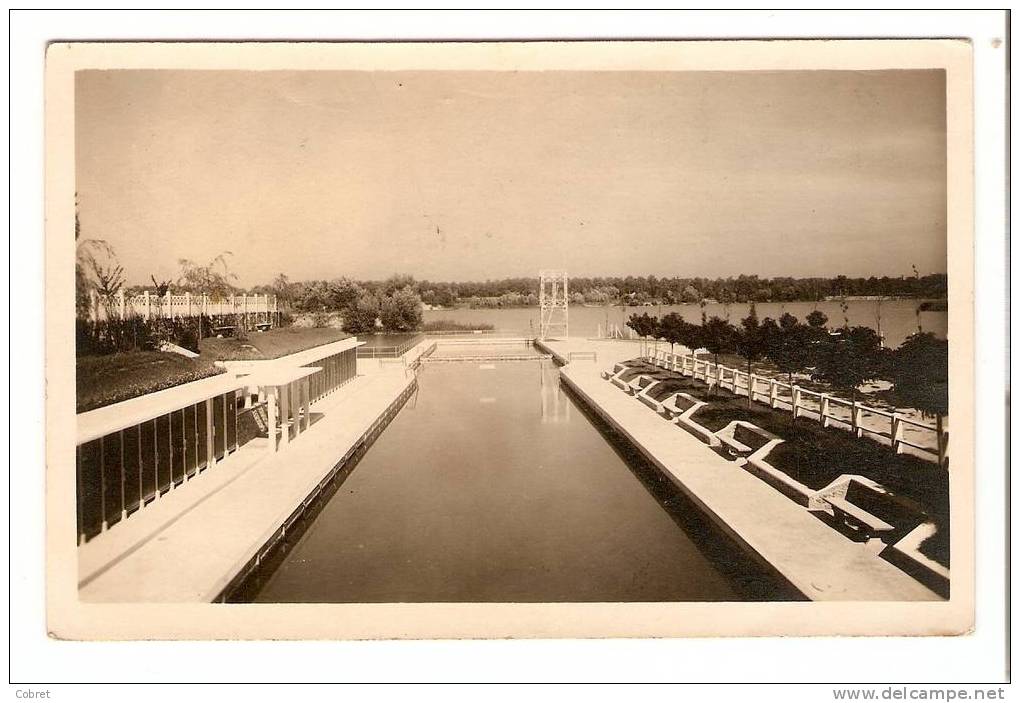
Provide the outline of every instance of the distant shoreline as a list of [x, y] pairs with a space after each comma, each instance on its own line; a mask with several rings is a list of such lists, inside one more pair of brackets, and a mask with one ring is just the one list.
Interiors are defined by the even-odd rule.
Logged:
[[[827, 296], [820, 300], [767, 300], [722, 302], [714, 299], [707, 299], [703, 301], [706, 305], [750, 305], [752, 302], [757, 305], [807, 303], [872, 302], [913, 301], [920, 303], [921, 310], [925, 312], [943, 312], [948, 310], [948, 300], [938, 298], [919, 298], [904, 296], [847, 296], [843, 297]], [[573, 307], [599, 308], [627, 308], [681, 306], [700, 306], [702, 302], [654, 302], [570, 303]], [[443, 312], [463, 310], [538, 309], [539, 305], [519, 304], [491, 305], [473, 305], [469, 303], [459, 303], [448, 307], [424, 306], [424, 312]]]

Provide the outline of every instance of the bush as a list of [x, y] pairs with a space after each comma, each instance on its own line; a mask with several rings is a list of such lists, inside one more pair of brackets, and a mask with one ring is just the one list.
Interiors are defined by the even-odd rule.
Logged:
[[379, 314], [379, 303], [376, 297], [368, 293], [363, 293], [354, 304], [343, 311], [343, 330], [349, 333], [354, 334], [374, 332], [376, 327], [376, 320]]
[[408, 332], [419, 328], [423, 322], [421, 299], [409, 286], [393, 292], [382, 300], [380, 311], [381, 322], [387, 332]]
[[140, 317], [94, 321], [80, 318], [76, 318], [76, 356], [101, 356], [120, 352], [149, 351], [158, 350], [163, 343], [169, 342], [197, 353], [200, 339], [210, 335], [216, 320], [207, 316], [185, 318], [146, 320]]

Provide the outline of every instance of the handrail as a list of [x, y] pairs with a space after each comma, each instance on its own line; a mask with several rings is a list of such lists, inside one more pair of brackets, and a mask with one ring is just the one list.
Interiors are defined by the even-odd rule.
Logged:
[[77, 427], [76, 444], [80, 445], [110, 434], [126, 429], [245, 386], [247, 381], [237, 378], [232, 372], [190, 382], [109, 405], [77, 415]]
[[[717, 364], [707, 359], [699, 359], [696, 354], [676, 353], [652, 349], [646, 355], [649, 360], [666, 362], [676, 371], [709, 384], [729, 388], [734, 394], [748, 396], [773, 408], [785, 409], [797, 416], [804, 414], [817, 415], [818, 421], [827, 426], [830, 421], [848, 425], [855, 434], [867, 433], [880, 436], [888, 440], [895, 452], [905, 446], [940, 455], [944, 453], [947, 432], [943, 431], [940, 437], [938, 427], [904, 416], [896, 410], [889, 411], [840, 398], [821, 391], [816, 391], [768, 377]], [[936, 448], [919, 444], [902, 436], [902, 429], [906, 426], [935, 433]], [[860, 424], [862, 416], [878, 416], [890, 420], [887, 431]], [[849, 417], [830, 414], [832, 404], [851, 409]], [[763, 391], [758, 386], [759, 381], [767, 383], [769, 387]], [[789, 395], [783, 398], [779, 393], [780, 388], [788, 391]], [[802, 404], [805, 399], [811, 400], [811, 404]]]

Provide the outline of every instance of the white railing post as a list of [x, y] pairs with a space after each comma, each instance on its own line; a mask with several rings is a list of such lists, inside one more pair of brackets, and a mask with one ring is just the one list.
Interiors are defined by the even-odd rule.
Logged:
[[899, 454], [899, 443], [901, 439], [902, 429], [902, 422], [897, 413], [893, 412], [891, 420], [891, 446], [895, 454]]
[[859, 424], [859, 409], [857, 401], [855, 399], [851, 405], [851, 431], [855, 437], [861, 437], [862, 433]]
[[756, 375], [752, 373], [748, 378], [748, 396], [751, 401], [755, 400], [756, 389], [757, 379]]
[[827, 416], [829, 409], [829, 396], [822, 393], [820, 405], [820, 422], [823, 427], [827, 427], [828, 418]]
[[776, 407], [777, 393], [777, 381], [773, 378], [769, 378], [769, 403], [770, 407], [774, 409]]
[[792, 410], [794, 420], [798, 417], [798, 411], [800, 404], [801, 390], [799, 386], [794, 385], [792, 388]]

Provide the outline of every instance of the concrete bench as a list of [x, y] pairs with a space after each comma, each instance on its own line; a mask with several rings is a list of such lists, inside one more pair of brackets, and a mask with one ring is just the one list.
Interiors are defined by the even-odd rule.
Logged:
[[637, 393], [637, 397], [641, 402], [661, 415], [662, 412], [662, 404], [649, 395], [650, 391], [662, 381], [658, 380], [652, 380], [652, 382], [645, 385], [641, 391]]
[[867, 537], [876, 536], [894, 531], [894, 526], [871, 514], [843, 498], [833, 497], [826, 500], [833, 510], [838, 518], [842, 519], [848, 526], [860, 532]]
[[767, 458], [773, 449], [784, 441], [778, 437], [767, 442], [747, 457], [744, 469], [770, 485], [800, 505], [808, 508], [815, 491], [768, 463]]
[[636, 396], [649, 384], [654, 381], [651, 377], [641, 374], [632, 379], [627, 385], [627, 392], [631, 395]]
[[625, 372], [629, 370], [626, 366], [610, 378], [611, 383], [622, 390], [626, 391], [628, 390], [628, 386], [627, 382], [623, 380], [622, 376]]
[[693, 419], [693, 415], [707, 404], [685, 393], [679, 393], [669, 399], [673, 408], [683, 410], [671, 421], [676, 425], [717, 451], [721, 443], [718, 437], [710, 430]]
[[692, 411], [704, 406], [706, 402], [700, 401], [686, 393], [678, 392], [671, 395], [661, 403], [663, 412], [670, 420], [689, 411]]
[[912, 501], [895, 495], [876, 482], [859, 475], [844, 475], [812, 497], [810, 507], [829, 513], [839, 527], [847, 528], [853, 536], [865, 541], [878, 536], [888, 543], [916, 527], [925, 518], [922, 508]]
[[748, 457], [766, 444], [779, 438], [773, 434], [747, 421], [734, 420], [714, 434], [720, 441], [720, 449], [732, 458]]
[[267, 322], [260, 322], [255, 325], [256, 329], [263, 332], [267, 331], [272, 328], [272, 324]]
[[231, 337], [236, 327], [232, 325], [223, 325], [221, 326], [214, 326], [212, 329], [217, 337], [222, 337], [226, 334]]
[[929, 558], [920, 551], [920, 544], [937, 533], [937, 528], [933, 521], [925, 520], [899, 540], [885, 548], [880, 554], [882, 558], [896, 566], [929, 588], [945, 598], [950, 597], [950, 570], [941, 564]]

